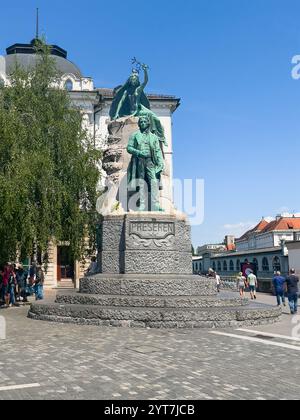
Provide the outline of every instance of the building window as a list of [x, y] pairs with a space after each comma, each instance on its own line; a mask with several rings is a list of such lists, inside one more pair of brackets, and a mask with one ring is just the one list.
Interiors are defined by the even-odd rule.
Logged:
[[231, 259], [230, 262], [230, 271], [234, 271], [234, 263]]
[[72, 80], [68, 79], [65, 83], [65, 89], [68, 91], [72, 91], [73, 89], [73, 84]]
[[203, 264], [199, 263], [199, 272], [202, 272], [202, 265]]
[[213, 265], [213, 270], [216, 271], [216, 263], [214, 260]]
[[225, 260], [223, 263], [223, 271], [227, 271], [228, 268], [227, 263]]
[[236, 269], [239, 273], [241, 270], [241, 264], [239, 258], [236, 263]]
[[281, 265], [279, 257], [274, 257], [273, 262], [273, 270], [276, 271], [281, 271]]
[[259, 266], [258, 261], [255, 257], [253, 260], [253, 264], [255, 267], [258, 272], [259, 270]]
[[269, 263], [267, 258], [265, 257], [264, 256], [262, 263], [262, 270], [266, 272], [270, 271], [269, 270]]
[[221, 263], [219, 260], [218, 265], [218, 271], [221, 271], [222, 270]]

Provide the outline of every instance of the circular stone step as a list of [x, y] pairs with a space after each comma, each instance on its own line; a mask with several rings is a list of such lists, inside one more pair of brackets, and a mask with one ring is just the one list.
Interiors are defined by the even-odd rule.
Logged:
[[248, 299], [242, 300], [239, 298], [224, 294], [224, 297], [218, 299], [213, 296], [206, 296], [208, 297], [198, 296], [189, 297], [183, 296], [161, 296], [163, 297], [155, 296], [135, 296], [113, 295], [82, 294], [72, 290], [71, 292], [58, 294], [55, 302], [62, 304], [73, 304], [107, 306], [136, 307], [150, 307], [183, 308], [199, 308], [222, 307], [230, 307], [245, 306], [249, 304]]
[[32, 304], [28, 315], [30, 318], [49, 321], [58, 322], [107, 326], [125, 327], [154, 328], [202, 328], [225, 327], [249, 325], [258, 325], [277, 321], [282, 312], [280, 308], [257, 304], [252, 304], [247, 307], [217, 308], [196, 308], [192, 309], [178, 308], [156, 308], [134, 307], [136, 308], [87, 305], [50, 303], [44, 302], [40, 302]]
[[93, 276], [81, 279], [80, 284], [80, 293], [85, 294], [115, 295], [138, 296], [216, 296], [216, 284], [214, 280], [203, 277], [191, 275], [120, 275], [98, 274]]

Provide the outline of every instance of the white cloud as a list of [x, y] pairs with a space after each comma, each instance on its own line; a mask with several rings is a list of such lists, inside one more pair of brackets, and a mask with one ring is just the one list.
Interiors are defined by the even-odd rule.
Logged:
[[282, 207], [278, 209], [277, 214], [279, 214], [284, 217], [291, 217], [295, 216], [296, 217], [300, 217], [300, 213], [295, 211], [296, 210], [291, 210], [290, 208], [286, 206], [282, 206]]
[[224, 236], [227, 235], [233, 235], [238, 238], [248, 231], [256, 226], [257, 222], [249, 221], [247, 222], [241, 222], [234, 224], [226, 224], [223, 226], [224, 232], [225, 230]]

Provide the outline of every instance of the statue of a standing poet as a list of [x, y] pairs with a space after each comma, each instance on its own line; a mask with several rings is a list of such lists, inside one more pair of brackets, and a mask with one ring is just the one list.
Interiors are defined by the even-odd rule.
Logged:
[[140, 82], [138, 69], [133, 69], [132, 73], [124, 85], [115, 89], [114, 96], [110, 111], [110, 116], [111, 120], [116, 120], [116, 119], [128, 116], [136, 116], [138, 117], [146, 115], [149, 117], [150, 123], [150, 131], [158, 137], [160, 142], [166, 146], [167, 144], [163, 127], [159, 119], [155, 113], [150, 110], [150, 103], [144, 92], [145, 87], [148, 83], [149, 78], [148, 73], [148, 66], [145, 64], [137, 63], [135, 59], [134, 60], [143, 71], [144, 73], [144, 79], [143, 83]]
[[[140, 202], [139, 211], [164, 211], [160, 208], [159, 199], [159, 183], [161, 174], [164, 169], [164, 160], [158, 137], [150, 131], [151, 125], [149, 116], [146, 115], [139, 118], [139, 131], [131, 135], [129, 140], [127, 149], [128, 153], [132, 155], [131, 161], [128, 168], [127, 174], [128, 178], [127, 180], [129, 185], [134, 188], [139, 187], [139, 192]], [[148, 198], [150, 195], [150, 208], [149, 210]]]

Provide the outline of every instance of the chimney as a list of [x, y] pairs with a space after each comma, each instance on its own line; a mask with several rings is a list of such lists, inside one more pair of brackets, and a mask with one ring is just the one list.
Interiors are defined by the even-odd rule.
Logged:
[[227, 235], [225, 238], [225, 243], [227, 250], [234, 250], [235, 248], [235, 236], [231, 235]]

